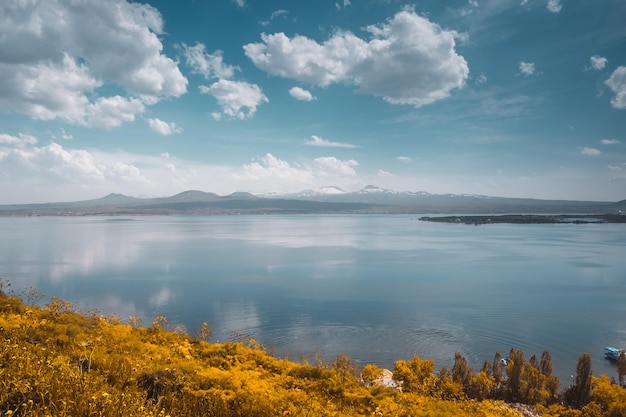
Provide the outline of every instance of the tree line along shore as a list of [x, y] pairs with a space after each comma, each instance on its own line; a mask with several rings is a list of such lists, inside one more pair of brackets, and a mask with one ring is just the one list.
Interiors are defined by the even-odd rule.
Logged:
[[[583, 352], [576, 365], [576, 375], [570, 386], [562, 388], [553, 373], [549, 351], [526, 359], [522, 350], [512, 349], [505, 358], [498, 352], [476, 372], [461, 354], [456, 353], [453, 368], [436, 371], [434, 361], [415, 356], [409, 360], [397, 360], [393, 370], [393, 384], [383, 384], [383, 370], [372, 363], [361, 367], [345, 354], [328, 361], [320, 354], [304, 357], [297, 361], [272, 356], [271, 351], [253, 340], [244, 338], [223, 343], [210, 343], [211, 329], [207, 322], [191, 333], [181, 326], [172, 326], [164, 316], [158, 316], [148, 325], [133, 317], [123, 321], [114, 316], [102, 316], [97, 311], [81, 312], [68, 302], [54, 297], [41, 307], [42, 296], [32, 287], [15, 294], [8, 281], [0, 280], [0, 416], [373, 416], [471, 416], [626, 417], [626, 389], [608, 375], [593, 375], [591, 355]], [[626, 372], [626, 357], [619, 357], [617, 369], [618, 380], [622, 383]]]

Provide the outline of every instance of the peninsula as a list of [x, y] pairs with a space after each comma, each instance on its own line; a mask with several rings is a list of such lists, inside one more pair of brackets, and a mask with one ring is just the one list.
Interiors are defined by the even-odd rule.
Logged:
[[619, 213], [617, 214], [572, 214], [548, 215], [528, 214], [486, 215], [448, 216], [428, 216], [422, 217], [418, 220], [425, 221], [447, 223], [472, 224], [477, 225], [502, 223], [515, 224], [571, 224], [626, 223], [626, 214]]

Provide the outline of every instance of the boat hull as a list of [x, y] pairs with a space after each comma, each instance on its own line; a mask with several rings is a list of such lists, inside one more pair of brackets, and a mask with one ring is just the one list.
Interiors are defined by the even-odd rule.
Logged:
[[620, 355], [624, 355], [624, 350], [619, 349], [612, 347], [606, 347], [604, 348], [605, 358], [606, 358], [610, 360], [616, 361], [619, 359]]

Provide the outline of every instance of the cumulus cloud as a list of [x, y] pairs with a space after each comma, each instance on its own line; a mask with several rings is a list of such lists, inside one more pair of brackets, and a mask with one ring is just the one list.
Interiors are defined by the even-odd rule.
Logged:
[[248, 164], [244, 165], [240, 173], [235, 174], [235, 178], [239, 180], [251, 180], [255, 182], [264, 182], [268, 190], [279, 189], [286, 184], [293, 187], [294, 184], [310, 186], [313, 182], [313, 172], [309, 169], [298, 167], [292, 167], [288, 162], [281, 160], [270, 153]]
[[231, 191], [238, 188], [231, 179], [234, 168], [215, 165], [204, 165], [189, 161], [179, 160], [166, 153], [154, 156], [128, 153], [118, 150], [109, 152], [92, 148], [88, 149], [74, 148], [53, 142], [41, 145], [37, 138], [24, 134], [14, 135], [4, 133], [0, 135], [0, 186], [4, 192], [0, 196], [0, 204], [49, 202], [54, 201], [73, 201], [101, 197], [113, 191], [134, 196], [159, 196], [176, 193], [188, 189], [201, 189], [206, 186], [206, 178], [215, 178], [218, 185], [214, 191]]
[[595, 148], [585, 147], [584, 147], [580, 150], [580, 154], [587, 156], [596, 156], [601, 154], [601, 151]]
[[522, 61], [519, 64], [520, 75], [521, 74], [525, 76], [530, 76], [534, 74], [535, 72], [535, 65], [536, 64]]
[[182, 48], [186, 64], [190, 67], [193, 73], [199, 74], [203, 75], [205, 79], [218, 78], [230, 78], [234, 75], [235, 71], [239, 70], [239, 67], [228, 65], [223, 62], [223, 52], [218, 50], [213, 53], [207, 53], [205, 44], [199, 43], [191, 47], [183, 43]]
[[323, 176], [355, 176], [356, 172], [354, 168], [359, 165], [357, 161], [353, 160], [341, 160], [335, 157], [321, 157], [314, 160], [319, 170], [318, 172]]
[[355, 86], [357, 92], [377, 96], [393, 104], [407, 104], [419, 107], [450, 96], [452, 89], [464, 87], [469, 71], [467, 61], [455, 51], [455, 41], [459, 36], [457, 32], [445, 29], [410, 10], [404, 10], [382, 24], [369, 26], [365, 29], [369, 34], [370, 40], [362, 39], [350, 32], [338, 31], [321, 44], [304, 36], [289, 37], [283, 33], [261, 34], [262, 43], [251, 43], [244, 46], [245, 53], [257, 67], [271, 74], [318, 86], [326, 87], [337, 82]]
[[85, 117], [88, 125], [94, 127], [107, 128], [111, 128], [119, 126], [125, 122], [130, 122], [135, 120], [135, 115], [145, 111], [145, 106], [139, 99], [133, 98], [128, 98], [117, 95], [112, 97], [99, 97], [94, 103], [87, 106]]
[[594, 55], [590, 57], [590, 68], [596, 70], [602, 70], [606, 65], [608, 61], [608, 59], [604, 57], [602, 57], [598, 55]]
[[285, 190], [299, 191], [308, 188], [315, 188], [330, 183], [343, 187], [350, 188], [357, 181], [355, 168], [359, 163], [354, 160], [341, 160], [335, 157], [322, 157], [306, 162], [291, 164], [269, 153], [264, 156], [256, 158], [252, 163], [244, 165], [233, 177], [240, 183], [246, 184], [250, 187], [258, 189], [261, 187], [268, 191]]
[[602, 139], [601, 142], [602, 145], [614, 145], [619, 144], [622, 142], [616, 139]]
[[388, 178], [393, 176], [393, 174], [387, 171], [380, 169], [377, 172], [377, 176], [383, 178]]
[[34, 145], [38, 142], [37, 138], [31, 135], [23, 134], [21, 133], [17, 136], [8, 135], [3, 133], [4, 134], [0, 134], [0, 146], [14, 146], [20, 148], [30, 145]]
[[609, 79], [605, 81], [605, 84], [615, 93], [615, 97], [611, 100], [611, 104], [614, 108], [621, 109], [626, 109], [626, 66], [620, 66], [613, 72]]
[[554, 13], [558, 13], [561, 11], [562, 7], [560, 0], [548, 0], [547, 4], [547, 8], [550, 12]]
[[182, 48], [186, 63], [192, 70], [192, 72], [203, 75], [206, 80], [218, 79], [210, 85], [199, 85], [200, 92], [214, 97], [222, 108], [222, 112], [213, 112], [212, 115], [215, 120], [220, 120], [224, 118], [241, 120], [252, 118], [256, 112], [257, 107], [264, 102], [269, 101], [258, 85], [242, 81], [230, 80], [239, 67], [227, 65], [223, 61], [222, 52], [218, 50], [213, 53], [208, 53], [204, 44], [198, 43], [192, 47], [183, 44]]
[[356, 174], [357, 162], [351, 159], [344, 160], [331, 156], [294, 162], [287, 162], [269, 153], [254, 159], [251, 163], [238, 166], [203, 164], [178, 158], [168, 152], [152, 155], [131, 154], [118, 150], [112, 152], [68, 147], [55, 142], [43, 145], [32, 135], [0, 133], [0, 182], [3, 192], [0, 196], [0, 203], [4, 204], [58, 201], [73, 201], [100, 197], [112, 192], [141, 197], [171, 195], [187, 189], [206, 189], [206, 178], [213, 178], [211, 191], [223, 194], [227, 194], [237, 190], [248, 190], [256, 192], [277, 191], [295, 192], [310, 188], [317, 188], [330, 184], [346, 189], [359, 189], [364, 185]]
[[149, 125], [152, 130], [160, 134], [165, 136], [170, 135], [174, 133], [181, 133], [182, 129], [174, 123], [168, 123], [157, 118], [152, 119], [148, 119]]
[[148, 182], [136, 166], [119, 161], [112, 161], [108, 163], [98, 162], [91, 152], [81, 149], [68, 149], [57, 143], [53, 142], [44, 146], [37, 146], [36, 138], [20, 134], [17, 138], [3, 133], [0, 137], [0, 176], [8, 179], [19, 184], [23, 180], [47, 181], [77, 184], [84, 187], [107, 182], [131, 182], [144, 184]]
[[302, 101], [311, 101], [316, 99], [312, 94], [310, 91], [303, 89], [300, 87], [294, 87], [289, 90], [289, 94], [294, 98], [297, 100]]
[[241, 120], [248, 119], [254, 116], [258, 105], [269, 101], [259, 86], [242, 81], [234, 81], [225, 79], [221, 79], [209, 86], [200, 86], [200, 92], [214, 97], [222, 108], [222, 113], [214, 113], [213, 116], [217, 121], [224, 115], [229, 118]]
[[[59, 119], [69, 123], [93, 127], [111, 128], [135, 119], [136, 115], [145, 111], [145, 106], [154, 104], [165, 97], [178, 97], [186, 92], [187, 80], [179, 70], [176, 62], [162, 53], [163, 45], [157, 36], [163, 33], [163, 19], [156, 9], [148, 5], [120, 0], [105, 1], [86, 0], [79, 5], [61, 0], [51, 0], [44, 2], [0, 2], [0, 14], [3, 18], [0, 46], [0, 109], [25, 114], [35, 119], [46, 120]], [[107, 96], [109, 90], [115, 90], [117, 95]]]
[[396, 159], [404, 163], [408, 163], [412, 162], [412, 158], [404, 156], [398, 156]]
[[358, 146], [352, 144], [339, 142], [335, 142], [329, 141], [315, 135], [312, 135], [310, 140], [305, 141], [305, 144], [310, 146], [327, 147], [353, 148], [357, 148]]

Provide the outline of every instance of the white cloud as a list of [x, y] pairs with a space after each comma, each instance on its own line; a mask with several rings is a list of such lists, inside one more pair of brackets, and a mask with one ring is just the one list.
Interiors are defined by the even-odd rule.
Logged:
[[393, 174], [387, 171], [381, 169], [377, 171], [377, 176], [380, 177], [384, 178], [388, 178], [393, 176]]
[[580, 150], [580, 154], [587, 156], [596, 156], [602, 154], [600, 153], [602, 152], [595, 148], [584, 147]]
[[356, 86], [359, 93], [378, 96], [393, 104], [408, 104], [418, 107], [431, 103], [449, 96], [453, 89], [464, 87], [469, 71], [467, 61], [455, 51], [455, 41], [459, 36], [457, 32], [444, 29], [412, 11], [404, 10], [382, 24], [369, 26], [365, 29], [372, 39], [364, 40], [349, 32], [338, 31], [322, 44], [303, 36], [288, 37], [284, 33], [262, 34], [262, 43], [251, 43], [244, 46], [245, 53], [257, 67], [271, 74], [318, 86], [325, 87], [335, 83], [342, 83]]
[[243, 8], [244, 6], [245, 8], [245, 0], [232, 0], [236, 5]]
[[218, 50], [213, 53], [207, 53], [205, 44], [197, 43], [192, 48], [183, 43], [182, 46], [183, 53], [187, 65], [191, 67], [193, 73], [202, 74], [206, 79], [217, 78], [230, 78], [234, 75], [235, 71], [239, 70], [239, 67], [227, 65], [223, 62], [222, 51]]
[[474, 0], [468, 0], [467, 5], [467, 7], [461, 7], [461, 8], [457, 10], [450, 8], [448, 10], [454, 13], [457, 13], [462, 16], [467, 16], [472, 15], [475, 11], [475, 9], [479, 7], [478, 1]]
[[243, 166], [241, 172], [235, 174], [235, 179], [245, 182], [251, 181], [254, 183], [262, 182], [267, 190], [276, 190], [311, 186], [314, 182], [313, 172], [309, 169], [297, 167], [293, 167], [287, 162], [279, 159], [269, 153], [248, 164]]
[[345, 189], [353, 189], [355, 184], [361, 184], [356, 177], [355, 167], [359, 164], [354, 160], [341, 160], [335, 157], [323, 157], [297, 164], [291, 164], [269, 153], [264, 156], [258, 158], [249, 164], [245, 165], [233, 175], [241, 190], [242, 186], [259, 191], [299, 191], [309, 188], [318, 188], [325, 185], [332, 184]]
[[475, 84], [480, 85], [485, 84], [487, 81], [488, 80], [486, 76], [481, 74], [475, 78]]
[[37, 183], [45, 183], [52, 187], [62, 184], [66, 187], [70, 184], [77, 184], [81, 187], [88, 187], [109, 182], [128, 182], [146, 184], [147, 180], [136, 166], [119, 161], [104, 163], [97, 161], [93, 154], [87, 150], [77, 149], [67, 149], [57, 143], [53, 142], [45, 146], [34, 146], [36, 142], [30, 138], [28, 142], [29, 146], [13, 143], [14, 147], [6, 149], [0, 153], [1, 166], [0, 171], [0, 176], [10, 179], [10, 182], [20, 184], [24, 181], [33, 181]]
[[353, 160], [341, 160], [335, 157], [321, 157], [314, 160], [319, 170], [317, 175], [328, 176], [356, 176], [356, 172], [353, 168], [359, 165], [357, 161]]
[[61, 138], [67, 140], [73, 140], [73, 135], [70, 134], [65, 131], [65, 129], [61, 128], [60, 130]]
[[55, 142], [40, 147], [35, 137], [22, 134], [16, 135], [0, 134], [0, 187], [3, 191], [0, 195], [0, 203], [71, 201], [101, 197], [112, 192], [116, 192], [136, 196], [158, 196], [176, 193], [186, 189], [202, 189], [206, 184], [206, 178], [220, 178], [228, 187], [232, 187], [232, 169], [216, 166], [198, 165], [188, 161], [180, 161], [166, 153], [162, 156], [155, 156], [131, 154], [122, 151], [106, 152], [95, 149], [80, 149], [67, 147]]
[[168, 123], [157, 118], [152, 119], [148, 119], [149, 125], [152, 130], [160, 134], [165, 136], [170, 135], [174, 133], [181, 133], [182, 129], [174, 123]]
[[289, 14], [289, 11], [284, 9], [280, 9], [273, 12], [272, 13], [270, 17], [270, 20], [273, 20], [279, 17], [286, 16]]
[[601, 142], [602, 145], [614, 145], [619, 144], [622, 142], [616, 139], [602, 139]]
[[554, 13], [558, 13], [561, 11], [562, 7], [561, 3], [560, 5], [560, 0], [548, 0], [547, 4], [547, 8], [550, 12]]
[[280, 9], [271, 13], [269, 20], [259, 21], [260, 25], [265, 26], [269, 26], [270, 22], [278, 18], [285, 18], [289, 15], [289, 11], [284, 9]]
[[133, 165], [117, 161], [110, 165], [103, 167], [103, 171], [106, 177], [114, 179], [117, 181], [123, 182], [138, 183], [142, 184], [150, 182], [142, 175], [140, 169]]
[[608, 59], [604, 57], [602, 57], [598, 55], [594, 55], [590, 57], [590, 68], [596, 70], [602, 70], [606, 65], [608, 61]]
[[236, 81], [221, 79], [209, 86], [200, 86], [200, 92], [215, 97], [222, 109], [222, 113], [213, 113], [213, 117], [219, 121], [224, 115], [228, 118], [241, 120], [248, 119], [254, 116], [258, 105], [269, 101], [260, 88], [256, 85], [241, 81]]
[[614, 108], [621, 109], [626, 109], [626, 66], [620, 66], [613, 72], [609, 79], [605, 81], [605, 84], [615, 93], [615, 97], [611, 100], [611, 104]]
[[70, 148], [54, 142], [41, 147], [35, 137], [24, 134], [1, 133], [0, 139], [0, 204], [49, 202], [54, 201], [73, 201], [101, 197], [112, 192], [141, 197], [172, 195], [181, 191], [191, 189], [207, 189], [207, 178], [212, 178], [210, 191], [222, 194], [245, 190], [256, 192], [272, 191], [295, 192], [310, 188], [317, 188], [330, 184], [349, 190], [362, 188], [363, 184], [356, 174], [357, 161], [343, 160], [331, 156], [292, 163], [282, 160], [269, 153], [243, 166], [227, 166], [204, 164], [178, 158], [167, 151], [152, 155], [130, 154], [119, 150], [111, 152], [90, 149]]
[[525, 76], [530, 76], [534, 74], [535, 72], [535, 65], [536, 64], [522, 61], [519, 64], [519, 69], [521, 74]]
[[312, 135], [310, 140], [305, 141], [305, 144], [310, 146], [327, 147], [355, 148], [359, 147], [352, 144], [339, 142], [335, 142], [329, 141], [315, 135]]
[[412, 158], [404, 156], [398, 156], [396, 159], [404, 163], [410, 163], [412, 162]]
[[87, 126], [105, 128], [111, 128], [120, 126], [123, 122], [130, 122], [135, 120], [135, 115], [145, 111], [145, 106], [139, 99], [123, 97], [118, 95], [110, 97], [99, 97], [93, 104], [89, 104], [86, 109], [85, 119]]
[[294, 98], [297, 100], [304, 101], [311, 101], [316, 99], [312, 94], [310, 91], [303, 89], [300, 87], [294, 87], [289, 90], [289, 94]]
[[26, 146], [35, 144], [38, 142], [37, 138], [31, 135], [24, 134], [20, 133], [17, 137], [12, 135], [4, 134], [0, 134], [0, 146], [14, 146], [20, 148], [26, 147]]
[[[161, 53], [163, 48], [158, 36], [164, 32], [161, 14], [152, 6], [120, 0], [105, 1], [85, 0], [79, 7], [68, 1], [50, 0], [45, 2], [0, 2], [0, 14], [3, 18], [0, 51], [0, 109], [25, 114], [35, 119], [46, 120], [59, 119], [69, 123], [93, 127], [111, 128], [133, 119], [145, 110], [144, 106], [153, 104], [165, 97], [178, 97], [186, 92], [187, 80], [178, 69], [176, 62]], [[111, 89], [116, 91], [116, 95], [106, 96]]]
[[340, 9], [345, 8], [351, 5], [351, 1], [349, 0], [344, 0], [343, 3], [338, 3], [340, 2], [335, 3], [335, 6], [337, 10], [342, 10]]
[[205, 44], [197, 43], [193, 48], [183, 44], [182, 47], [186, 62], [192, 69], [192, 72], [203, 75], [205, 79], [218, 79], [209, 86], [203, 85], [199, 86], [200, 92], [214, 97], [222, 108], [221, 112], [211, 112], [212, 117], [218, 121], [226, 118], [239, 120], [248, 119], [254, 116], [257, 106], [264, 102], [269, 102], [259, 86], [242, 81], [235, 81], [230, 79], [240, 67], [227, 65], [223, 62], [222, 51], [207, 54]]

